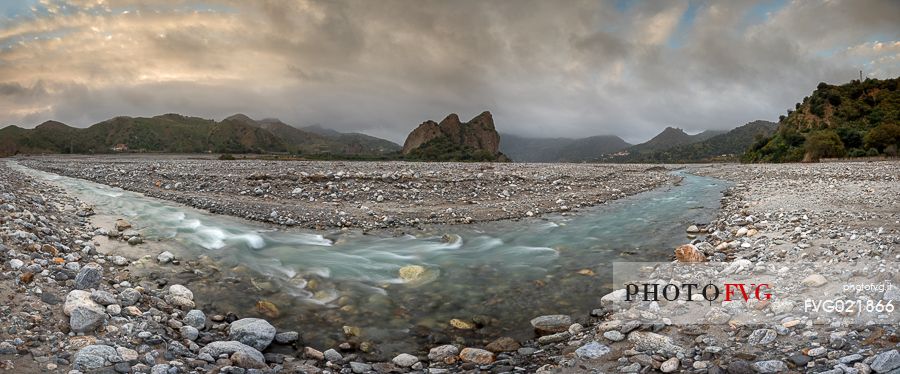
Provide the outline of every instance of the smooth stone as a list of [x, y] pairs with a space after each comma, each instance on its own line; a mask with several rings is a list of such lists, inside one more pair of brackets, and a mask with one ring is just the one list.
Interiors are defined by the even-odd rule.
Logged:
[[765, 361], [759, 361], [752, 364], [754, 370], [759, 373], [777, 373], [784, 372], [788, 371], [788, 367], [783, 361], [777, 360], [767, 360]]
[[364, 363], [356, 362], [350, 362], [351, 371], [356, 374], [360, 374], [368, 372], [372, 370], [372, 366], [368, 364]]
[[664, 373], [669, 373], [673, 372], [677, 370], [680, 364], [679, 358], [673, 357], [663, 362], [660, 366], [660, 371]]
[[392, 362], [396, 365], [400, 367], [406, 368], [411, 367], [419, 361], [417, 357], [409, 354], [401, 353], [392, 359]]
[[827, 283], [827, 279], [823, 276], [819, 274], [813, 274], [808, 276], [801, 281], [801, 285], [802, 284], [809, 287], [819, 287]]
[[261, 351], [268, 347], [274, 339], [276, 334], [276, 328], [264, 320], [257, 318], [245, 318], [232, 322], [229, 328], [229, 339], [243, 343], [256, 349]]
[[181, 336], [188, 340], [192, 341], [196, 340], [199, 336], [199, 330], [193, 326], [185, 325], [180, 328], [180, 332]]
[[494, 360], [494, 354], [491, 352], [486, 350], [475, 348], [465, 348], [459, 353], [459, 358], [464, 362], [485, 365], [492, 363]]
[[211, 343], [200, 349], [199, 354], [207, 354], [215, 358], [223, 354], [232, 355], [237, 352], [242, 352], [244, 356], [252, 359], [260, 363], [265, 363], [265, 359], [262, 353], [254, 348], [237, 341], [217, 341]]
[[343, 356], [340, 353], [333, 349], [329, 349], [324, 352], [324, 358], [328, 361], [330, 361], [334, 363], [337, 363], [343, 360]]
[[206, 324], [206, 316], [201, 310], [193, 309], [186, 313], [185, 317], [182, 320], [182, 322], [199, 330], [204, 329]]
[[162, 264], [166, 264], [171, 262], [173, 261], [175, 257], [172, 253], [168, 251], [164, 251], [157, 256], [157, 261]]
[[567, 331], [572, 322], [572, 318], [567, 315], [545, 315], [534, 318], [530, 322], [535, 330], [542, 334], [549, 334]]
[[289, 344], [295, 342], [299, 340], [299, 333], [294, 331], [290, 331], [286, 332], [282, 332], [275, 335], [275, 341], [281, 344]]
[[455, 357], [459, 355], [459, 350], [456, 346], [452, 345], [442, 345], [437, 347], [431, 348], [428, 354], [429, 361], [436, 362], [444, 362], [448, 358]]

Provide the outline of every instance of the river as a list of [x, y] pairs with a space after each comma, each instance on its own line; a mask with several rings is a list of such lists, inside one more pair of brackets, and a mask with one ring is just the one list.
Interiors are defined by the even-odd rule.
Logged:
[[[431, 227], [414, 236], [372, 235], [351, 231], [334, 234], [281, 228], [214, 214], [105, 185], [30, 169], [13, 163], [12, 167], [59, 186], [93, 206], [100, 217], [123, 217], [135, 225], [149, 242], [130, 251], [155, 257], [163, 248], [192, 263], [196, 271], [178, 271], [171, 275], [194, 291], [199, 306], [207, 312], [233, 312], [241, 317], [264, 316], [280, 329], [300, 331], [303, 344], [325, 349], [345, 341], [370, 345], [372, 354], [387, 357], [400, 352], [417, 352], [430, 345], [451, 342], [482, 345], [501, 335], [523, 340], [533, 337], [528, 320], [543, 314], [569, 314], [579, 320], [599, 305], [599, 298], [611, 289], [611, 262], [668, 261], [674, 247], [685, 242], [685, 226], [711, 221], [717, 211], [727, 182], [683, 173], [682, 182], [565, 215], [465, 225]], [[426, 271], [410, 282], [399, 277], [401, 267], [419, 265]], [[164, 267], [145, 260], [135, 273], [161, 272]], [[263, 299], [279, 309], [277, 318], [256, 308]], [[453, 318], [476, 327], [472, 330], [457, 329], [450, 324]]]

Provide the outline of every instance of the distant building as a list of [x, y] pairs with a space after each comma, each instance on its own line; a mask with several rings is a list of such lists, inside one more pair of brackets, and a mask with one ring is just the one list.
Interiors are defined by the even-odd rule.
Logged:
[[116, 152], [124, 152], [128, 151], [128, 146], [125, 144], [120, 143], [111, 149]]

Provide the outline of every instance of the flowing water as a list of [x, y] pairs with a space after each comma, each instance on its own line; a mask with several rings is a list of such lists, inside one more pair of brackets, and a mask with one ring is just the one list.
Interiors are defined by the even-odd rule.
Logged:
[[[480, 345], [502, 335], [522, 340], [533, 337], [528, 320], [542, 314], [569, 314], [579, 319], [598, 306], [600, 297], [610, 290], [612, 261], [667, 261], [674, 247], [685, 242], [685, 226], [710, 221], [718, 209], [725, 181], [685, 174], [680, 184], [661, 188], [568, 215], [457, 226], [435, 226], [414, 236], [382, 236], [348, 232], [325, 236], [317, 232], [280, 229], [227, 216], [221, 216], [96, 183], [33, 170], [13, 164], [18, 169], [61, 186], [95, 208], [100, 215], [127, 218], [148, 239], [186, 260], [201, 259], [209, 267], [179, 274], [179, 280], [193, 290], [200, 305], [209, 312], [233, 311], [240, 316], [264, 316], [281, 329], [301, 331], [302, 343], [323, 349], [345, 341], [372, 344], [376, 356], [417, 351], [429, 345], [454, 341]], [[421, 265], [426, 271], [411, 282], [399, 277], [400, 268], [410, 265]], [[452, 318], [477, 326], [475, 330], [460, 330], [449, 325]], [[276, 318], [271, 310], [256, 308], [262, 299], [280, 309]]]

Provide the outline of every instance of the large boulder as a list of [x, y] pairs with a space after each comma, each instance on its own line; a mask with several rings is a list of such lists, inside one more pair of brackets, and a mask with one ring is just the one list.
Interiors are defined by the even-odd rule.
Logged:
[[276, 329], [265, 320], [257, 318], [244, 318], [231, 323], [229, 333], [229, 339], [240, 342], [261, 351], [268, 347], [273, 340], [276, 334]]
[[79, 333], [83, 333], [92, 331], [101, 325], [107, 318], [106, 310], [104, 307], [92, 300], [90, 292], [79, 290], [73, 290], [67, 296], [64, 305], [64, 313], [70, 317], [70, 327], [73, 332]]

